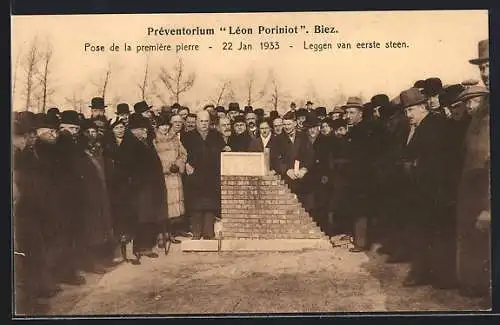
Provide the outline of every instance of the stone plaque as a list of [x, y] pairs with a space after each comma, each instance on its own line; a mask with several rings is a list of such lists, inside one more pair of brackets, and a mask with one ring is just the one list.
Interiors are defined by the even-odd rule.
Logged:
[[225, 152], [221, 153], [221, 175], [248, 176], [263, 176], [268, 175], [269, 169], [269, 151], [264, 152]]

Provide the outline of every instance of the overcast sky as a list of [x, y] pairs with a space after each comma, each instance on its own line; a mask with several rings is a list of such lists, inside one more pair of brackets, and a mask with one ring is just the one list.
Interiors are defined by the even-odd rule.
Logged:
[[[66, 98], [83, 99], [87, 107], [91, 98], [98, 95], [97, 84], [103, 80], [106, 68], [111, 65], [111, 76], [105, 101], [111, 105], [123, 101], [132, 105], [140, 99], [138, 84], [142, 80], [147, 55], [135, 53], [135, 44], [199, 44], [200, 51], [180, 52], [187, 73], [193, 72], [197, 75], [192, 89], [181, 97], [181, 103], [196, 110], [210, 101], [222, 79], [231, 79], [237, 100], [244, 107], [246, 100], [244, 81], [248, 72], [254, 69], [256, 89], [262, 87], [271, 68], [274, 72], [285, 100], [279, 104], [284, 109], [292, 99], [299, 105], [308, 98], [331, 109], [339, 95], [362, 95], [366, 101], [374, 94], [383, 92], [393, 97], [419, 79], [435, 76], [441, 77], [444, 83], [456, 83], [468, 78], [479, 78], [477, 67], [469, 64], [467, 60], [477, 56], [477, 42], [488, 37], [488, 11], [393, 11], [389, 12], [341, 12], [295, 13], [103, 15], [43, 16], [12, 16], [12, 55], [13, 73], [16, 77], [13, 101], [15, 110], [25, 109], [24, 89], [26, 85], [25, 58], [35, 36], [42, 51], [49, 42], [53, 50], [49, 82], [54, 91], [49, 101], [50, 106], [72, 109]], [[215, 34], [210, 36], [147, 36], [147, 27], [190, 27], [214, 28]], [[353, 43], [379, 41], [383, 47], [386, 41], [407, 41], [409, 49], [362, 49], [340, 50], [335, 48], [337, 43], [342, 41]], [[176, 52], [156, 52], [149, 57], [151, 80], [156, 79], [161, 66], [169, 69], [177, 62]], [[259, 24], [271, 27], [305, 25], [309, 33], [302, 31], [296, 35], [256, 35]], [[253, 26], [254, 35], [229, 35], [219, 27]], [[334, 50], [318, 52], [303, 49], [303, 42], [310, 43], [332, 43]], [[253, 44], [253, 51], [222, 51], [222, 42], [233, 42], [233, 49], [238, 48], [240, 41]], [[279, 41], [279, 51], [264, 51], [259, 49], [260, 41]], [[338, 34], [314, 34], [314, 25], [334, 26]], [[106, 53], [84, 52], [85, 42], [106, 46]], [[269, 94], [252, 106], [270, 109]], [[161, 105], [161, 99], [149, 93], [148, 100], [155, 105]], [[159, 82], [156, 92], [168, 99], [168, 93]], [[122, 47], [120, 52], [110, 52], [108, 46], [114, 42]], [[134, 45], [134, 52], [123, 52], [123, 42]], [[35, 101], [31, 106], [36, 109]]]

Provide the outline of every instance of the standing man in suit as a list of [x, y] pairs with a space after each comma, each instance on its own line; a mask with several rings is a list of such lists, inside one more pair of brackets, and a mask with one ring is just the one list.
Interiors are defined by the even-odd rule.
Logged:
[[412, 253], [410, 271], [403, 283], [404, 286], [414, 286], [438, 283], [440, 279], [436, 279], [434, 271], [440, 264], [434, 251], [447, 230], [441, 226], [447, 206], [450, 202], [449, 193], [446, 183], [447, 167], [445, 158], [447, 146], [447, 125], [445, 120], [438, 116], [430, 113], [427, 97], [417, 88], [411, 88], [400, 93], [400, 102], [408, 118], [410, 125], [402, 140], [402, 167], [407, 179], [407, 224], [412, 231], [411, 238]]
[[267, 119], [263, 119], [259, 124], [259, 136], [254, 139], [253, 137], [249, 147], [249, 152], [264, 152], [266, 148], [270, 149], [272, 145], [273, 136], [271, 132], [271, 127], [270, 123], [272, 123]]
[[303, 204], [306, 209], [313, 205], [313, 196], [306, 185], [306, 176], [313, 163], [313, 147], [305, 134], [297, 131], [297, 123], [295, 113], [289, 112], [283, 116], [284, 132], [280, 135], [276, 136], [270, 151], [270, 161], [272, 169], [282, 176], [292, 192], [297, 194], [299, 201]]

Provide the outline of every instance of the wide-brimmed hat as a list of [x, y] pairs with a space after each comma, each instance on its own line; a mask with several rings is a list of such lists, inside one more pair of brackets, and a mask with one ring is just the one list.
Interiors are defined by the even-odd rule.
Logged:
[[432, 97], [433, 96], [439, 95], [443, 90], [443, 85], [441, 79], [436, 77], [432, 77], [434, 78], [429, 78], [425, 80], [424, 88], [423, 88], [422, 92], [424, 95]]
[[91, 99], [91, 105], [88, 107], [95, 109], [103, 109], [107, 107], [108, 106], [104, 104], [104, 98], [100, 97], [95, 97]]
[[275, 119], [279, 117], [279, 115], [278, 111], [274, 110], [272, 110], [269, 114], [270, 119], [274, 120]]
[[473, 86], [475, 86], [479, 84], [479, 80], [471, 78], [467, 79], [461, 82], [462, 85], [466, 87]]
[[228, 108], [228, 112], [231, 111], [239, 111], [240, 109], [239, 103], [235, 102], [231, 102], [233, 103], [229, 103]]
[[250, 113], [254, 112], [253, 111], [253, 107], [251, 106], [245, 106], [244, 108], [244, 112], [245, 114]]
[[215, 109], [215, 110], [217, 113], [221, 112], [225, 113], [226, 111], [224, 107], [222, 106], [217, 106]]
[[34, 128], [37, 129], [43, 128], [58, 129], [59, 125], [59, 120], [53, 115], [47, 115], [43, 113], [39, 113], [34, 116]]
[[382, 107], [389, 105], [390, 101], [389, 102], [389, 97], [385, 94], [377, 94], [372, 97], [370, 101], [372, 103], [373, 107], [381, 106]]
[[139, 113], [133, 113], [129, 118], [128, 128], [131, 129], [145, 128], [147, 129], [151, 127], [151, 121], [147, 118], [143, 116]]
[[459, 101], [459, 96], [465, 89], [465, 87], [461, 84], [454, 84], [444, 88], [443, 92], [439, 95], [439, 99], [440, 107], [447, 107]]
[[327, 107], [317, 107], [314, 111], [317, 117], [318, 116], [325, 116], [327, 115], [326, 108]]
[[152, 106], [148, 105], [146, 101], [141, 101], [134, 104], [134, 112], [140, 114], [152, 108]]
[[121, 114], [131, 113], [129, 106], [127, 103], [121, 103], [117, 105], [117, 107], [116, 114], [120, 115]]
[[413, 88], [416, 88], [422, 90], [425, 88], [425, 80], [418, 80], [414, 83]]
[[345, 112], [342, 105], [335, 105], [331, 113], [334, 114], [344, 114]]
[[258, 108], [254, 110], [254, 112], [257, 116], [262, 118], [263, 116], [264, 118], [265, 113], [263, 108]]
[[487, 61], [489, 61], [489, 41], [490, 40], [486, 39], [481, 41], [478, 44], [478, 57], [474, 59], [469, 60], [470, 64], [478, 65]]
[[296, 114], [296, 113], [292, 111], [290, 111], [286, 112], [283, 116], [283, 119], [286, 120], [296, 120], [297, 115]]
[[80, 122], [81, 129], [82, 128], [84, 130], [93, 129], [97, 130], [98, 128], [99, 127], [95, 124], [94, 120], [90, 119], [85, 119]]
[[[77, 111], [71, 110], [66, 110], [68, 111], [64, 111], [61, 113], [60, 124], [68, 124], [80, 126], [80, 122], [81, 122]], [[52, 116], [50, 115], [48, 114], [48, 116]]]
[[485, 96], [489, 94], [489, 92], [487, 88], [480, 86], [469, 86], [471, 87], [467, 87], [459, 94], [458, 99], [460, 101], [464, 101], [466, 100], [474, 97]]
[[308, 111], [307, 110], [306, 108], [299, 108], [300, 109], [296, 110], [296, 113], [295, 114], [296, 118], [303, 116], [307, 116]]
[[303, 124], [304, 127], [306, 128], [310, 128], [315, 127], [319, 125], [320, 121], [317, 116], [317, 115], [313, 113], [309, 113], [308, 115], [307, 113], [306, 119]]
[[404, 108], [425, 103], [427, 101], [427, 97], [418, 89], [413, 87], [400, 93], [400, 108]]
[[352, 97], [348, 97], [348, 99], [345, 105], [343, 106], [344, 108], [345, 109], [353, 107], [362, 109], [363, 108], [363, 104], [361, 98], [356, 96], [350, 96]]

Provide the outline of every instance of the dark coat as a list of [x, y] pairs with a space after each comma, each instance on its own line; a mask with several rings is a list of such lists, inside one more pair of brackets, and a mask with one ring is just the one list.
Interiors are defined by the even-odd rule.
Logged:
[[[252, 152], [264, 152], [264, 145], [261, 137], [259, 136], [257, 137], [252, 139], [249, 146], [247, 151]], [[273, 135], [272, 134], [265, 148], [270, 149], [272, 146], [274, 141], [275, 136]]]
[[276, 136], [270, 151], [270, 162], [271, 168], [281, 175], [293, 193], [308, 193], [313, 190], [308, 186], [307, 187], [309, 175], [306, 174], [304, 178], [297, 180], [290, 179], [286, 173], [290, 169], [294, 169], [294, 165], [296, 160], [300, 162], [300, 168], [305, 167], [309, 172], [313, 166], [314, 160], [314, 156], [313, 147], [306, 134], [300, 132], [296, 132], [293, 144], [287, 134], [283, 133], [277, 136]]
[[233, 133], [229, 138], [228, 140], [228, 144], [231, 148], [232, 153], [233, 152], [247, 152], [249, 149], [252, 139], [253, 139], [247, 131], [243, 133], [238, 135]]
[[155, 223], [167, 220], [168, 216], [167, 203], [167, 191], [163, 175], [163, 169], [159, 158], [154, 146], [149, 144], [148, 140], [146, 144], [132, 137], [130, 137], [130, 144], [127, 144], [127, 156], [129, 151], [132, 158], [126, 166], [130, 167], [130, 177], [132, 197], [131, 203], [132, 205], [132, 210], [137, 217], [137, 223]]
[[187, 163], [194, 168], [194, 173], [185, 177], [186, 182], [185, 185], [188, 189], [189, 197], [189, 211], [195, 211], [206, 210], [219, 211], [220, 207], [220, 154], [225, 144], [220, 133], [215, 130], [209, 130], [205, 141], [198, 131], [194, 131], [185, 142], [187, 153], [188, 151]]

